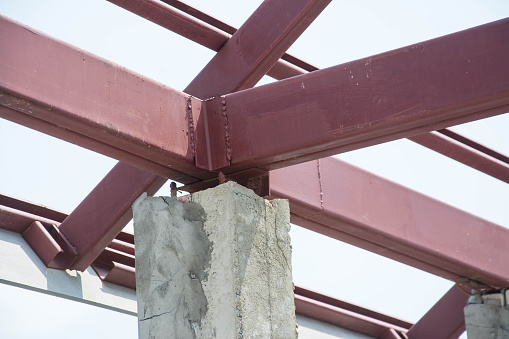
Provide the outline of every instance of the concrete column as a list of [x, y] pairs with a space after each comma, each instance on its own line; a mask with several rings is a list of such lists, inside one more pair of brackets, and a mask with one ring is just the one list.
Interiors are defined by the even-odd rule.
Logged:
[[217, 187], [193, 194], [186, 203], [171, 197], [141, 197], [133, 206], [136, 253], [136, 274], [139, 326], [139, 338], [296, 338], [294, 297], [291, 267], [290, 222], [289, 206], [286, 200], [264, 200], [250, 190], [231, 181]]
[[509, 339], [509, 290], [503, 290], [499, 293], [485, 294], [470, 298], [464, 311], [465, 315], [465, 321], [468, 339], [486, 339], [490, 338], [505, 339]]

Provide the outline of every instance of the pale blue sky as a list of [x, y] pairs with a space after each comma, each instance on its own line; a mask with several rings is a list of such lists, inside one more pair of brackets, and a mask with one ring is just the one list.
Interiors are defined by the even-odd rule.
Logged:
[[[182, 90], [211, 58], [212, 52], [102, 0], [55, 0], [51, 1], [3, 0], [0, 4], [0, 13], [177, 89]], [[290, 49], [291, 53], [319, 67], [327, 67], [447, 34], [509, 16], [509, 0], [449, 1], [344, 1], [334, 0], [294, 45]], [[294, 274], [295, 283], [372, 309], [415, 322], [453, 285], [448, 281], [294, 226], [292, 231]], [[116, 161], [0, 119], [0, 192], [47, 205], [69, 213], [114, 165]], [[391, 180], [509, 228], [509, 186], [503, 183], [406, 140], [402, 140], [341, 155], [341, 158]], [[107, 338], [106, 327], [113, 325], [122, 332], [122, 338], [136, 338], [136, 318], [31, 292], [25, 293], [16, 288], [0, 285], [0, 337], [15, 338]], [[509, 114], [457, 127], [453, 129], [509, 155]], [[257, 8], [259, 1], [195, 1], [187, 2], [237, 27]], [[32, 326], [37, 320], [46, 331], [33, 332]], [[170, 191], [165, 185], [162, 195]]]

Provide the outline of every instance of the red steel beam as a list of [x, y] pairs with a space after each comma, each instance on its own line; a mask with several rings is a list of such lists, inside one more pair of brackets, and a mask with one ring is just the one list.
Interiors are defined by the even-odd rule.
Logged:
[[495, 151], [475, 141], [467, 138], [466, 137], [447, 129], [445, 129], [436, 131], [454, 140], [485, 154], [491, 157], [501, 161], [509, 165], [509, 157], [505, 155]]
[[509, 108], [509, 68], [506, 63], [509, 52], [509, 18], [385, 53], [248, 90], [230, 94], [210, 100], [206, 105], [212, 149], [223, 154], [204, 162], [208, 170], [220, 170], [226, 173], [252, 167], [272, 169], [414, 135], [507, 112]]
[[465, 324], [464, 309], [467, 304], [469, 296], [462, 292], [457, 286], [453, 286], [419, 321], [409, 329], [407, 334], [409, 339], [426, 339], [430, 338], [439, 339], [457, 339], [465, 330]]
[[[228, 34], [233, 35], [237, 30], [236, 28], [209, 15], [187, 4], [177, 0], [160, 0], [167, 4], [212, 26]], [[306, 71], [311, 72], [319, 69], [318, 68], [294, 56], [293, 56], [286, 53], [280, 58]], [[269, 76], [271, 75], [269, 70]], [[277, 77], [274, 78], [278, 79]]]
[[[188, 139], [189, 127], [189, 104], [199, 109], [200, 101], [77, 48], [64, 43], [4, 17], [0, 17], [0, 45], [4, 46], [0, 60], [0, 117], [10, 118], [30, 127], [53, 131], [61, 137], [68, 137], [70, 142], [83, 142], [86, 147], [96, 147], [92, 150], [111, 156], [118, 155], [112, 149], [131, 154], [131, 164], [146, 167], [148, 162], [159, 164], [152, 170], [170, 178], [192, 182], [211, 177], [206, 171], [195, 168], [193, 151]], [[65, 131], [59, 134], [58, 129]]]
[[423, 270], [460, 283], [482, 284], [481, 288], [501, 288], [509, 286], [509, 269], [504, 254], [509, 248], [509, 230], [372, 174], [334, 158], [327, 158], [272, 171], [269, 177], [271, 197], [289, 199], [293, 223]]
[[[506, 183], [509, 183], [509, 159], [503, 155], [449, 130], [444, 130], [413, 136], [408, 139], [464, 164], [496, 178]], [[500, 160], [505, 158], [506, 161]]]
[[[179, 11], [174, 10], [171, 6], [167, 5], [160, 1], [154, 0], [107, 0], [110, 2], [174, 32], [203, 46], [215, 51], [219, 51], [226, 43], [231, 35], [220, 29], [217, 29], [203, 21], [194, 19], [194, 18]], [[301, 74], [302, 70], [295, 66], [283, 60], [277, 60], [270, 70], [266, 70], [266, 74], [276, 79], [285, 78]]]
[[[154, 192], [161, 186], [164, 180], [156, 175], [119, 163], [109, 174], [66, 220], [59, 227], [60, 232], [65, 235], [66, 240], [74, 245], [78, 254], [78, 258], [67, 258], [65, 253], [60, 254], [54, 267], [84, 270], [93, 262], [106, 246], [120, 231], [131, 217], [130, 207], [137, 196], [153, 187]], [[269, 38], [276, 38], [276, 43], [268, 40], [260, 44], [261, 48], [251, 53], [256, 60], [265, 60], [263, 64], [240, 70], [235, 74], [229, 74], [229, 80], [223, 83], [231, 83], [231, 90], [235, 90], [238, 85], [238, 81], [244, 79], [261, 78], [265, 73], [280, 56], [282, 48], [286, 49], [311, 22], [328, 1], [307, 1], [296, 11], [290, 13], [297, 18], [284, 23], [281, 27], [287, 27], [278, 31]], [[236, 35], [245, 38], [258, 32], [255, 27], [264, 26], [264, 18], [267, 14], [281, 11], [281, 2], [266, 1], [260, 10], [255, 13], [246, 28], [240, 30], [231, 38], [237, 41]], [[205, 96], [207, 86], [211, 92], [216, 87], [199, 81], [192, 85], [188, 92], [199, 92]], [[193, 126], [188, 114], [191, 110], [191, 98], [186, 98], [183, 117], [189, 119], [182, 131], [191, 128], [190, 135], [194, 134], [192, 130]], [[231, 61], [233, 56], [250, 46], [244, 46], [239, 49], [231, 49], [221, 55]], [[217, 69], [219, 65], [210, 65], [196, 78], [203, 79], [209, 77], [212, 69]], [[193, 138], [190, 139], [189, 146], [186, 138], [186, 162], [191, 154], [190, 149], [194, 149]], [[18, 96], [25, 97], [26, 93], [5, 96], [9, 108], [13, 107], [10, 98]], [[155, 133], [162, 136], [151, 126], [145, 129], [145, 133]], [[225, 63], [221, 71], [227, 73], [229, 69]], [[294, 4], [285, 3], [283, 7], [294, 8]], [[94, 100], [101, 102], [104, 98], [97, 96]], [[179, 120], [175, 128], [184, 127]], [[179, 99], [179, 93], [170, 93]], [[20, 105], [14, 105], [15, 109], [20, 110]], [[16, 31], [16, 26], [12, 25], [12, 31]], [[92, 226], [94, 228], [92, 232], [88, 229]], [[38, 118], [45, 117], [42, 113]]]
[[62, 222], [59, 229], [76, 248], [79, 255], [69, 268], [84, 271], [91, 264], [122, 230], [132, 217], [131, 204], [145, 191], [151, 196], [165, 183], [167, 179], [119, 162], [108, 174], [66, 219]]
[[45, 226], [49, 227], [54, 224], [56, 225], [61, 224], [55, 220], [49, 219], [45, 217], [41, 216], [36, 213], [31, 213], [11, 207], [0, 205], [0, 228], [2, 228], [19, 233], [24, 232], [34, 221], [38, 221]]
[[270, 0], [263, 2], [244, 24], [226, 43], [202, 71], [187, 87], [184, 92], [191, 93], [195, 96], [204, 99], [253, 87], [325, 8], [332, 0], [288, 0], [274, 1]]
[[296, 295], [304, 297], [339, 308], [380, 321], [394, 325], [401, 328], [407, 329], [411, 328], [414, 324], [383, 314], [381, 314], [372, 310], [368, 309], [340, 300], [334, 298], [320, 293], [297, 286], [296, 285], [294, 291]]
[[[157, 2], [144, 2], [140, 5], [130, 1], [120, 1], [114, 1], [118, 5], [142, 16], [172, 31], [213, 50], [218, 50], [237, 29], [189, 5], [177, 0], [163, 0], [163, 2], [197, 19], [197, 22], [178, 12], [161, 5]], [[480, 155], [476, 151], [469, 148], [471, 147], [507, 163], [507, 156], [504, 161], [496, 156], [503, 156], [481, 145], [482, 150], [477, 148], [478, 144], [463, 137], [454, 139], [470, 147], [465, 147], [457, 143], [458, 147], [446, 146], [436, 140], [436, 136], [423, 134], [415, 137], [420, 139], [420, 144], [452, 158], [498, 179], [505, 181], [506, 175], [502, 165], [498, 164], [496, 160]], [[293, 56], [285, 53], [281, 58], [295, 66], [287, 65], [280, 60], [267, 74], [279, 80], [306, 73], [303, 70], [311, 72], [319, 69], [318, 68]], [[447, 135], [454, 132], [447, 130], [441, 130], [440, 133]], [[200, 187], [210, 187], [210, 184], [199, 184]], [[195, 188], [188, 187], [188, 189], [194, 190]], [[472, 147], [471, 143], [477, 145]], [[169, 16], [173, 20], [168, 20]]]
[[63, 221], [67, 216], [67, 214], [50, 208], [46, 206], [42, 205], [35, 204], [28, 201], [19, 199], [11, 196], [0, 193], [0, 204], [7, 207], [35, 215], [45, 218], [53, 220], [59, 223]]
[[329, 323], [357, 332], [378, 338], [382, 337], [386, 333], [392, 329], [402, 333], [406, 333], [407, 329], [363, 315], [315, 300], [296, 294], [295, 297], [295, 301], [296, 313], [325, 322]]

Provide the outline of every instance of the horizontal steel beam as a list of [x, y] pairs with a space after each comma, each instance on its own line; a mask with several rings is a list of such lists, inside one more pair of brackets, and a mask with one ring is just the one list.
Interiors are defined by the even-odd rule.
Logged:
[[318, 301], [296, 294], [295, 297], [295, 301], [296, 313], [316, 319], [324, 322], [333, 324], [356, 332], [361, 333], [377, 338], [381, 337], [390, 330], [395, 330], [400, 333], [406, 333], [407, 329], [401, 328], [394, 325], [347, 310]]
[[418, 135], [408, 138], [412, 141], [437, 152], [500, 180], [509, 184], [509, 159], [505, 156], [488, 148], [449, 130], [442, 130], [424, 134]]
[[395, 325], [393, 326], [405, 329], [410, 329], [413, 325], [413, 324], [400, 319], [376, 312], [372, 310], [364, 308], [360, 306], [336, 299], [332, 297], [310, 290], [297, 286], [294, 287], [295, 294], [310, 299], [338, 308], [351, 312], [373, 319], [378, 320], [385, 323]]
[[414, 135], [507, 112], [509, 108], [509, 68], [506, 63], [509, 52], [509, 19], [505, 19], [392, 51], [248, 90], [229, 94], [208, 101], [206, 107], [212, 148], [224, 154], [198, 163], [207, 165], [206, 169], [230, 172], [251, 167], [272, 169]]
[[[233, 35], [238, 29], [178, 0], [161, 0], [165, 3], [197, 19], [197, 22], [178, 12], [163, 6], [157, 2], [152, 6], [147, 3], [143, 6], [137, 6], [132, 2], [128, 2], [121, 0], [113, 0], [120, 6], [146, 18], [170, 30], [202, 45], [216, 50], [215, 45], [221, 45], [225, 44], [229, 35]], [[447, 137], [424, 134], [409, 138], [424, 146], [474, 168], [484, 173], [506, 182], [508, 174], [503, 165], [497, 159], [509, 164], [508, 158], [492, 150], [462, 136], [458, 138], [452, 137], [448, 134], [458, 135], [451, 131], [445, 129], [438, 131], [456, 141], [451, 143], [448, 139], [440, 140]], [[280, 80], [318, 70], [318, 68], [291, 55], [285, 53], [269, 72], [268, 75]], [[210, 187], [203, 183], [197, 186]], [[293, 65], [286, 65], [283, 59]], [[217, 44], [216, 40], [222, 41]], [[478, 154], [479, 151], [485, 154]], [[161, 9], [156, 12], [156, 8]], [[187, 187], [192, 190], [195, 188]], [[168, 14], [164, 14], [166, 10]]]
[[0, 44], [4, 46], [0, 63], [0, 116], [32, 128], [46, 130], [105, 155], [115, 157], [121, 152], [132, 155], [128, 160], [131, 164], [145, 168], [152, 163], [157, 164], [151, 171], [180, 181], [189, 182], [210, 178], [210, 174], [195, 167], [193, 149], [189, 142], [191, 109], [200, 110], [201, 101], [165, 86], [98, 57], [45, 35], [4, 17], [0, 17]]
[[431, 273], [462, 284], [469, 283], [478, 288], [500, 288], [509, 286], [509, 269], [505, 254], [509, 248], [509, 230], [372, 174], [334, 158], [327, 158], [269, 172], [270, 189], [270, 197], [289, 199], [293, 223]]

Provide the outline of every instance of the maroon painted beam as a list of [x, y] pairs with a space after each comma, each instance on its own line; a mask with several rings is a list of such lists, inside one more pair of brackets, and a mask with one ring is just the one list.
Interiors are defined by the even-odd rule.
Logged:
[[283, 0], [279, 1], [264, 1], [242, 26], [225, 44], [202, 71], [189, 85], [183, 92], [191, 93], [195, 96], [204, 99], [253, 87], [284, 53], [325, 8], [332, 0]]
[[307, 289], [295, 285], [295, 294], [310, 299], [352, 312], [361, 315], [400, 327], [400, 328], [409, 329], [413, 326], [413, 324], [400, 319], [376, 312], [372, 310], [364, 308], [360, 306], [336, 299], [332, 297]]
[[272, 171], [269, 177], [271, 197], [289, 199], [293, 223], [409, 265], [460, 283], [471, 283], [477, 288], [480, 283], [482, 288], [501, 288], [509, 286], [509, 268], [504, 254], [509, 250], [509, 230], [372, 174], [334, 158], [327, 158]]
[[409, 339], [426, 339], [430, 338], [439, 339], [457, 339], [465, 330], [465, 324], [464, 309], [467, 304], [469, 296], [464, 293], [455, 285], [413, 326], [410, 329], [407, 334]]
[[[237, 30], [236, 28], [209, 15], [181, 1], [175, 0], [160, 0], [163, 2], [179, 10], [224, 32], [228, 34], [233, 35]], [[308, 72], [318, 70], [318, 68], [298, 58], [287, 53], [286, 53], [280, 58], [286, 61], [293, 65], [298, 67]], [[270, 76], [270, 70], [268, 75]], [[277, 79], [279, 77], [274, 77]]]
[[379, 338], [392, 329], [400, 333], [406, 333], [407, 329], [363, 315], [315, 300], [296, 294], [295, 297], [295, 301], [296, 313], [305, 316], [325, 322], [357, 332], [362, 333], [377, 338]]
[[56, 225], [61, 224], [55, 220], [49, 219], [40, 215], [27, 212], [10, 207], [6, 206], [0, 205], [0, 228], [2, 228], [19, 233], [24, 232], [34, 221], [38, 221], [45, 226], [49, 227], [54, 224]]
[[0, 194], [0, 205], [12, 208], [21, 211], [56, 221], [59, 223], [63, 221], [67, 216], [67, 214], [50, 208], [46, 206], [42, 205], [35, 204], [28, 201], [19, 199], [5, 194]]
[[122, 230], [132, 217], [131, 204], [144, 192], [153, 195], [167, 179], [119, 162], [108, 174], [80, 204], [63, 222], [59, 227], [60, 231], [66, 235], [68, 239], [76, 248], [79, 255], [69, 268], [84, 271], [99, 255], [104, 249]]
[[[131, 164], [146, 167], [149, 162], [159, 164], [153, 170], [159, 174], [175, 179], [191, 182], [211, 177], [206, 171], [195, 168], [193, 150], [188, 140], [190, 111], [188, 104], [199, 110], [200, 101], [77, 48], [64, 43], [4, 17], [0, 17], [0, 45], [4, 46], [0, 60], [0, 117], [10, 118], [32, 128], [51, 130], [68, 141], [79, 143], [108, 156], [115, 156], [120, 152], [132, 154]], [[59, 134], [58, 129], [65, 131]]]
[[[59, 230], [65, 240], [74, 245], [78, 256], [72, 253], [72, 257], [68, 257], [65, 251], [59, 253], [55, 260], [51, 260], [52, 267], [84, 270], [94, 261], [105, 247], [120, 231], [131, 217], [130, 208], [134, 200], [143, 192], [149, 190], [156, 191], [165, 180], [155, 175], [120, 163], [109, 174], [66, 220], [60, 225]], [[258, 60], [266, 60], [264, 64], [253, 68], [247, 68], [234, 74], [229, 74], [229, 80], [223, 83], [231, 83], [231, 90], [235, 90], [239, 80], [253, 77], [260, 78], [281, 55], [280, 49], [287, 45], [292, 43], [317, 14], [317, 8], [323, 5], [326, 1], [319, 2], [320, 6], [314, 5], [315, 1], [308, 1], [313, 5], [304, 7], [290, 14], [297, 16], [296, 20], [285, 22], [287, 28], [276, 32], [271, 38], [276, 38], [277, 43], [267, 40], [261, 44], [261, 48], [251, 54]], [[193, 156], [194, 145], [192, 120], [188, 119], [196, 112], [192, 106], [194, 100], [183, 96], [176, 92], [172, 92], [171, 96], [180, 99], [185, 98], [183, 112], [158, 112], [161, 117], [165, 114], [172, 116], [172, 120], [178, 119], [172, 115], [183, 117], [172, 127], [176, 129], [189, 130], [189, 143], [186, 136], [185, 150], [186, 162]], [[263, 26], [265, 13], [258, 12], [253, 15], [254, 19], [250, 21], [252, 23], [235, 34], [244, 37], [257, 31], [252, 27]], [[5, 95], [6, 106], [19, 110], [23, 112], [22, 104], [12, 105], [17, 96], [26, 97], [26, 93], [15, 92], [15, 95]], [[282, 10], [281, 2], [266, 1], [261, 12], [266, 11], [272, 14]], [[200, 84], [193, 85], [189, 92], [195, 92], [206, 93], [208, 86], [210, 90], [216, 88], [210, 84], [203, 85], [203, 81], [199, 81]], [[148, 133], [154, 133], [160, 138], [165, 136], [153, 126], [137, 133], [143, 137]], [[240, 50], [236, 49], [225, 52], [222, 57], [231, 60], [233, 55], [250, 46], [243, 46]], [[204, 79], [208, 77], [211, 69], [217, 69], [217, 65], [209, 65], [197, 79]], [[105, 104], [111, 99], [111, 95], [106, 99], [94, 92], [95, 101]], [[66, 58], [64, 65], [70, 64], [68, 68], [79, 67], [79, 64], [73, 64], [74, 60]], [[65, 53], [68, 46], [62, 46], [57, 43], [57, 48], [62, 48], [64, 52], [57, 50], [54, 54]], [[73, 126], [71, 130], [83, 133], [79, 124]], [[43, 113], [35, 118], [48, 119]], [[49, 73], [40, 72], [44, 76], [49, 77]], [[170, 127], [166, 132], [170, 133], [174, 131]], [[12, 31], [18, 33], [14, 24]], [[229, 68], [223, 67], [223, 72], [227, 72]], [[126, 87], [132, 83], [121, 83]], [[72, 123], [74, 116], [67, 119]], [[125, 131], [125, 127], [115, 132]], [[202, 171], [199, 175], [206, 178]], [[100, 76], [105, 71], [99, 70]], [[177, 143], [175, 147], [184, 146]], [[59, 99], [59, 97], [51, 97], [51, 99]], [[156, 144], [155, 150], [160, 151]], [[62, 74], [57, 79], [61, 81]], [[160, 99], [155, 102], [161, 104]], [[52, 110], [59, 110], [52, 106]], [[179, 169], [183, 165], [177, 164]], [[50, 119], [51, 124], [56, 122]], [[9, 74], [12, 79], [16, 77]], [[10, 80], [15, 83], [17, 79]], [[163, 127], [169, 126], [159, 126], [159, 130]], [[87, 60], [92, 56], [87, 55]], [[156, 89], [151, 89], [157, 94]], [[35, 88], [32, 92], [36, 95]], [[133, 126], [127, 126], [130, 130]], [[194, 175], [197, 169], [193, 169]], [[94, 116], [97, 120], [101, 118]], [[43, 64], [42, 69], [46, 69]], [[135, 88], [141, 92], [140, 88]], [[185, 126], [181, 123], [185, 121]], [[174, 150], [170, 148], [170, 153]], [[170, 159], [172, 165], [173, 159]], [[45, 235], [49, 237], [46, 231]]]
[[[229, 39], [231, 34], [225, 32], [210, 25], [205, 22], [192, 17], [174, 9], [170, 6], [160, 1], [154, 0], [107, 0], [110, 2], [174, 32], [203, 46], [215, 51], [219, 51], [226, 43]], [[276, 60], [272, 68], [266, 71], [266, 74], [276, 79], [280, 79], [301, 74], [303, 70], [283, 60]]]
[[223, 154], [203, 162], [204, 168], [229, 172], [251, 167], [272, 169], [414, 135], [507, 112], [509, 108], [509, 70], [507, 59], [509, 52], [509, 19], [505, 19], [378, 55], [248, 90], [230, 94], [210, 100], [206, 106], [212, 148]]
[[[194, 20], [156, 1], [142, 1], [138, 3], [130, 1], [117, 0], [119, 1], [112, 1], [124, 8], [140, 15], [160, 25], [213, 50], [218, 50], [228, 41], [229, 35], [236, 32], [235, 28], [192, 7], [179, 1], [167, 0], [164, 2], [198, 19]], [[445, 155], [449, 155], [455, 159], [467, 165], [471, 165], [475, 168], [487, 174], [505, 178], [506, 174], [500, 172], [500, 170], [492, 170], [497, 168], [501, 169], [499, 164], [486, 157], [479, 157], [474, 151], [470, 152], [469, 148], [458, 145], [458, 151], [449, 150]], [[282, 79], [306, 73], [302, 70], [313, 71], [318, 69], [301, 60], [290, 55], [286, 54], [281, 58], [301, 68], [301, 70], [292, 66], [285, 67], [281, 62], [275, 65], [271, 72], [280, 72], [276, 79]], [[443, 146], [440, 145], [433, 136], [424, 135], [419, 139], [426, 139], [421, 141], [421, 145], [425, 146], [443, 154], [446, 153]], [[124, 160], [117, 155], [116, 159]], [[444, 132], [451, 132], [446, 130], [441, 130]]]
[[[443, 154], [485, 173], [506, 182], [508, 174], [504, 169], [505, 165], [498, 163], [497, 159], [509, 163], [508, 158], [477, 143], [448, 130], [442, 130], [438, 133], [444, 134], [459, 143], [466, 144], [467, 147], [453, 142], [442, 143], [435, 135], [425, 134], [409, 138], [424, 146]], [[155, 11], [151, 15], [151, 20], [177, 33], [205, 46], [212, 43], [217, 39], [221, 41], [220, 46], [227, 42], [228, 36], [235, 33], [237, 29], [189, 5], [177, 0], [163, 0], [163, 2], [199, 20], [216, 28], [224, 34], [198, 22], [189, 23], [190, 19], [174, 11], [170, 11], [169, 17], [172, 17], [172, 21], [165, 20], [164, 16]], [[280, 58], [302, 69], [287, 67], [282, 63], [277, 64], [268, 73], [277, 79], [283, 79], [302, 74], [318, 70], [318, 68], [286, 53]], [[124, 8], [143, 15], [143, 9], [133, 6], [133, 2], [126, 2]], [[211, 37], [208, 39], [199, 40], [204, 37], [198, 33], [205, 30]], [[483, 155], [479, 155], [478, 150], [496, 159], [492, 159]], [[274, 76], [275, 72], [279, 72], [278, 76]], [[162, 11], [168, 10], [164, 7]], [[438, 137], [442, 139], [446, 137]]]
[[464, 164], [509, 184], [509, 158], [476, 142], [449, 130], [438, 131], [414, 136], [408, 139]]

